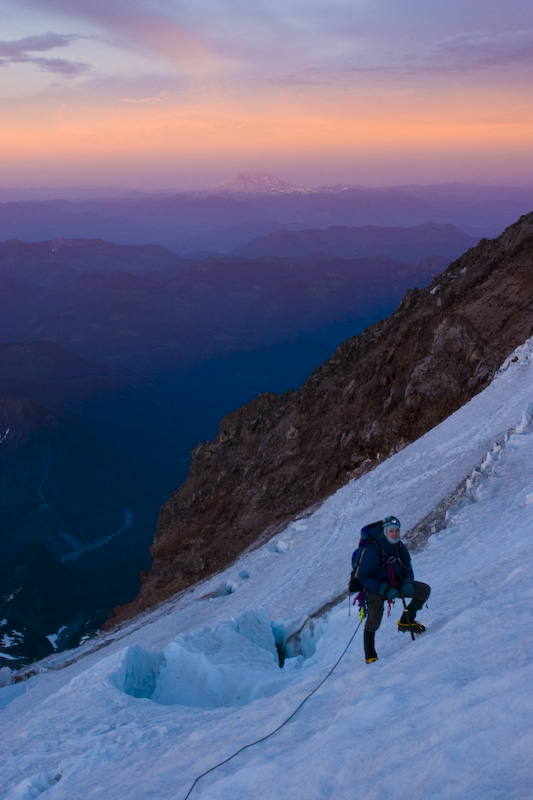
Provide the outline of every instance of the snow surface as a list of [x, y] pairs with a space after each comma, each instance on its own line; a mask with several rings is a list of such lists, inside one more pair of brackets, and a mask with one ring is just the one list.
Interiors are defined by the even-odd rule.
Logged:
[[[315, 512], [292, 523], [274, 540], [240, 558], [231, 568], [120, 628], [90, 641], [76, 651], [55, 654], [36, 665], [37, 675], [0, 689], [0, 793], [7, 800], [30, 800], [46, 792], [46, 800], [143, 799], [275, 800], [292, 796], [311, 800], [453, 800], [529, 800], [533, 795], [533, 585], [531, 579], [533, 563], [533, 343], [531, 339], [505, 363], [491, 386], [427, 435], [331, 497]], [[358, 616], [345, 599], [318, 613], [346, 589], [351, 557], [361, 525], [392, 513], [400, 517], [405, 532], [451, 496], [445, 523], [413, 556], [415, 577], [433, 586], [428, 605], [418, 615], [428, 630], [414, 641], [397, 631], [398, 603], [377, 633], [378, 662], [366, 665]], [[0, 679], [9, 684], [5, 668]], [[279, 652], [287, 658], [280, 668]]]

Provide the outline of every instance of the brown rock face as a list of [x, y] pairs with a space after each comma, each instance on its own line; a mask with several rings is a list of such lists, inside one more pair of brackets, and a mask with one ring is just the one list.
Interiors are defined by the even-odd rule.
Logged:
[[424, 434], [487, 386], [507, 354], [533, 334], [533, 213], [529, 213], [494, 240], [483, 240], [450, 266], [427, 290], [410, 290], [397, 310], [389, 317], [342, 344], [328, 361], [318, 368], [298, 391], [277, 395], [266, 393], [222, 419], [216, 440], [197, 445], [188, 477], [162, 508], [152, 548], [153, 568], [145, 575], [139, 596], [131, 605], [116, 610], [111, 622], [129, 617], [222, 568], [295, 515], [328, 497], [333, 491]]

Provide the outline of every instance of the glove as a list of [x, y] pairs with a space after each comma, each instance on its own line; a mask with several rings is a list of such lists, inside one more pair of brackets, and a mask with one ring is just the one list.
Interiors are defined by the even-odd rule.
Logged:
[[386, 595], [389, 588], [390, 588], [388, 584], [389, 583], [384, 582], [382, 583], [381, 583], [378, 590], [378, 594], [385, 595]]
[[403, 582], [401, 589], [403, 595], [406, 596], [411, 597], [415, 594], [415, 589], [413, 581], [409, 580]]
[[399, 597], [399, 593], [400, 594], [398, 589], [394, 587], [388, 587], [387, 591], [386, 592], [386, 596], [388, 600], [393, 600]]

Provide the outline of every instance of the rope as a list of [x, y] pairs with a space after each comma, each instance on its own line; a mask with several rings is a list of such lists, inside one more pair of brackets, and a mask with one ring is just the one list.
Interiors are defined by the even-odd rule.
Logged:
[[244, 746], [227, 758], [207, 770], [198, 776], [195, 780], [184, 799], [188, 800], [192, 792], [199, 780], [220, 767], [226, 764], [245, 750], [265, 741], [275, 734], [291, 721], [297, 713], [303, 706], [322, 686], [332, 674], [348, 650], [358, 631], [362, 623], [363, 619], [361, 619], [344, 650], [334, 665], [322, 680], [301, 702], [286, 720], [271, 732], [259, 739]]

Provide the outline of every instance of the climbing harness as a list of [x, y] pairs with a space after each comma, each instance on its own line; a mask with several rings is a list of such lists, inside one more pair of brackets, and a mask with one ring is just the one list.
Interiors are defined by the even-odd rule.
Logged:
[[361, 616], [361, 619], [344, 650], [334, 665], [320, 682], [300, 703], [287, 719], [271, 732], [257, 740], [242, 747], [230, 756], [207, 770], [197, 777], [184, 798], [184, 800], [188, 800], [198, 781], [218, 768], [226, 764], [247, 749], [252, 747], [265, 741], [279, 731], [293, 719], [297, 713], [303, 706], [322, 686], [332, 674], [348, 650], [358, 631], [362, 623], [364, 616]]

